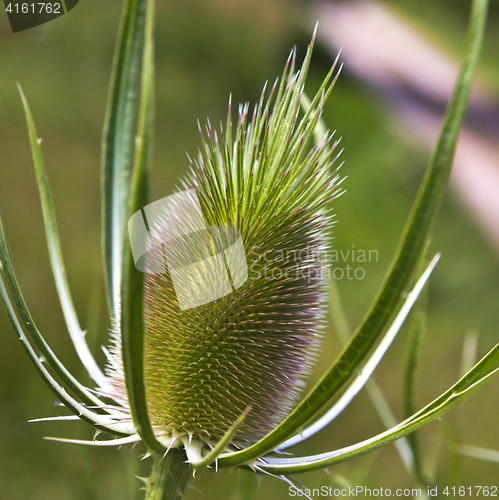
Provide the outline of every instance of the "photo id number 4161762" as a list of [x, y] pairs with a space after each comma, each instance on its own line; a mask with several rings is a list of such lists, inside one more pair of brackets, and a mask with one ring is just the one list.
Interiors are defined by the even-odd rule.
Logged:
[[23, 14], [41, 14], [45, 13], [50, 14], [57, 14], [62, 13], [61, 8], [61, 4], [57, 2], [55, 3], [43, 3], [40, 2], [36, 3], [9, 3], [6, 8], [6, 11], [10, 13]]

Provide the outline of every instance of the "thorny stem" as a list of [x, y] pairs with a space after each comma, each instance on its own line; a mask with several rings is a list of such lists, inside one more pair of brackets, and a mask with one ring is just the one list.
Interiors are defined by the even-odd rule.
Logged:
[[175, 449], [169, 451], [165, 457], [158, 455], [154, 455], [154, 464], [150, 475], [147, 481], [145, 500], [177, 500], [181, 499], [189, 478], [192, 477], [192, 469], [190, 464], [186, 463], [186, 457], [185, 452]]

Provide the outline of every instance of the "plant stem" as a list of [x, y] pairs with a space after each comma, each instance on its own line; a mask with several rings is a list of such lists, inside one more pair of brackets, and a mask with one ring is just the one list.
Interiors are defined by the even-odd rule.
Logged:
[[186, 459], [185, 453], [179, 450], [174, 449], [169, 451], [165, 457], [158, 455], [154, 455], [154, 464], [149, 478], [147, 484], [145, 500], [177, 500], [183, 497], [183, 492], [192, 473], [192, 469], [190, 464], [185, 463]]

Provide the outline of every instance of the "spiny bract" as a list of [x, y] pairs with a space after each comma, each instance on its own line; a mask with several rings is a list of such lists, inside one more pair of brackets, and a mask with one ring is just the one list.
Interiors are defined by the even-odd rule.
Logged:
[[[331, 222], [327, 204], [339, 194], [339, 179], [332, 167], [335, 144], [331, 144], [332, 134], [325, 132], [318, 145], [311, 147], [312, 138], [320, 128], [319, 122], [323, 106], [335, 82], [333, 67], [310, 105], [305, 104], [304, 84], [312, 49], [312, 42], [300, 71], [294, 74], [295, 50], [291, 51], [280, 85], [275, 84], [266, 100], [265, 90], [249, 121], [248, 104], [240, 105], [236, 133], [233, 141], [230, 103], [227, 123], [220, 136], [208, 124], [202, 147], [183, 185], [184, 190], [195, 188], [207, 226], [231, 226], [240, 231], [247, 259], [248, 277], [244, 284], [228, 295], [191, 309], [181, 311], [169, 271], [145, 276], [145, 369], [148, 404], [153, 427], [174, 438], [186, 435], [211, 443], [222, 435], [247, 407], [252, 409], [237, 433], [237, 441], [244, 443], [255, 441], [267, 433], [290, 411], [303, 377], [309, 367], [322, 325], [326, 270], [320, 257], [326, 249], [326, 232]], [[159, 223], [155, 229], [159, 233], [167, 230]]]

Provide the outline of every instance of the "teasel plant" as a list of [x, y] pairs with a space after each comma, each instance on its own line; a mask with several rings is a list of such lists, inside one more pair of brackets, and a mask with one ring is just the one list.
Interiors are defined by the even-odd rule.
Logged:
[[[441, 130], [391, 266], [362, 323], [350, 337], [336, 360], [306, 395], [298, 394], [311, 369], [325, 322], [325, 304], [329, 285], [324, 268], [313, 256], [328, 248], [328, 233], [333, 222], [330, 205], [342, 193], [337, 142], [322, 121], [322, 112], [340, 72], [337, 59], [312, 99], [305, 94], [305, 83], [315, 40], [315, 32], [300, 69], [295, 71], [295, 49], [290, 54], [281, 79], [264, 92], [251, 114], [248, 104], [239, 106], [235, 125], [230, 104], [226, 125], [217, 130], [201, 126], [202, 146], [179, 190], [195, 190], [207, 224], [238, 229], [247, 253], [258, 252], [262, 259], [258, 274], [251, 270], [245, 283], [224, 297], [185, 311], [179, 309], [169, 273], [162, 275], [145, 274], [135, 267], [126, 228], [129, 218], [149, 204], [148, 187], [152, 156], [154, 101], [154, 0], [126, 0], [118, 36], [104, 129], [102, 161], [104, 271], [111, 323], [111, 336], [105, 371], [95, 362], [77, 318], [64, 267], [51, 193], [42, 157], [41, 144], [27, 100], [21, 90], [52, 268], [69, 336], [95, 387], [83, 386], [56, 356], [38, 329], [21, 292], [1, 217], [0, 222], [0, 293], [11, 323], [35, 369], [72, 415], [51, 417], [47, 420], [84, 420], [99, 431], [93, 441], [47, 437], [55, 441], [96, 446], [118, 446], [142, 442], [153, 463], [149, 478], [145, 479], [146, 499], [179, 499], [197, 471], [204, 469], [243, 468], [252, 473], [277, 477], [298, 491], [301, 487], [294, 475], [313, 470], [324, 469], [398, 441], [459, 404], [499, 372], [499, 343], [456, 383], [430, 403], [382, 433], [348, 447], [309, 456], [292, 456], [290, 449], [327, 426], [362, 389], [394, 339], [428, 279], [440, 255], [428, 260], [428, 239], [450, 175], [455, 148], [467, 106], [472, 77], [477, 64], [487, 16], [487, 0], [473, 1], [465, 56]], [[276, 248], [289, 253], [307, 250], [306, 259], [269, 261], [264, 256]], [[419, 469], [414, 446], [408, 446], [409, 466]], [[165, 230], [160, 220], [155, 230]]]

